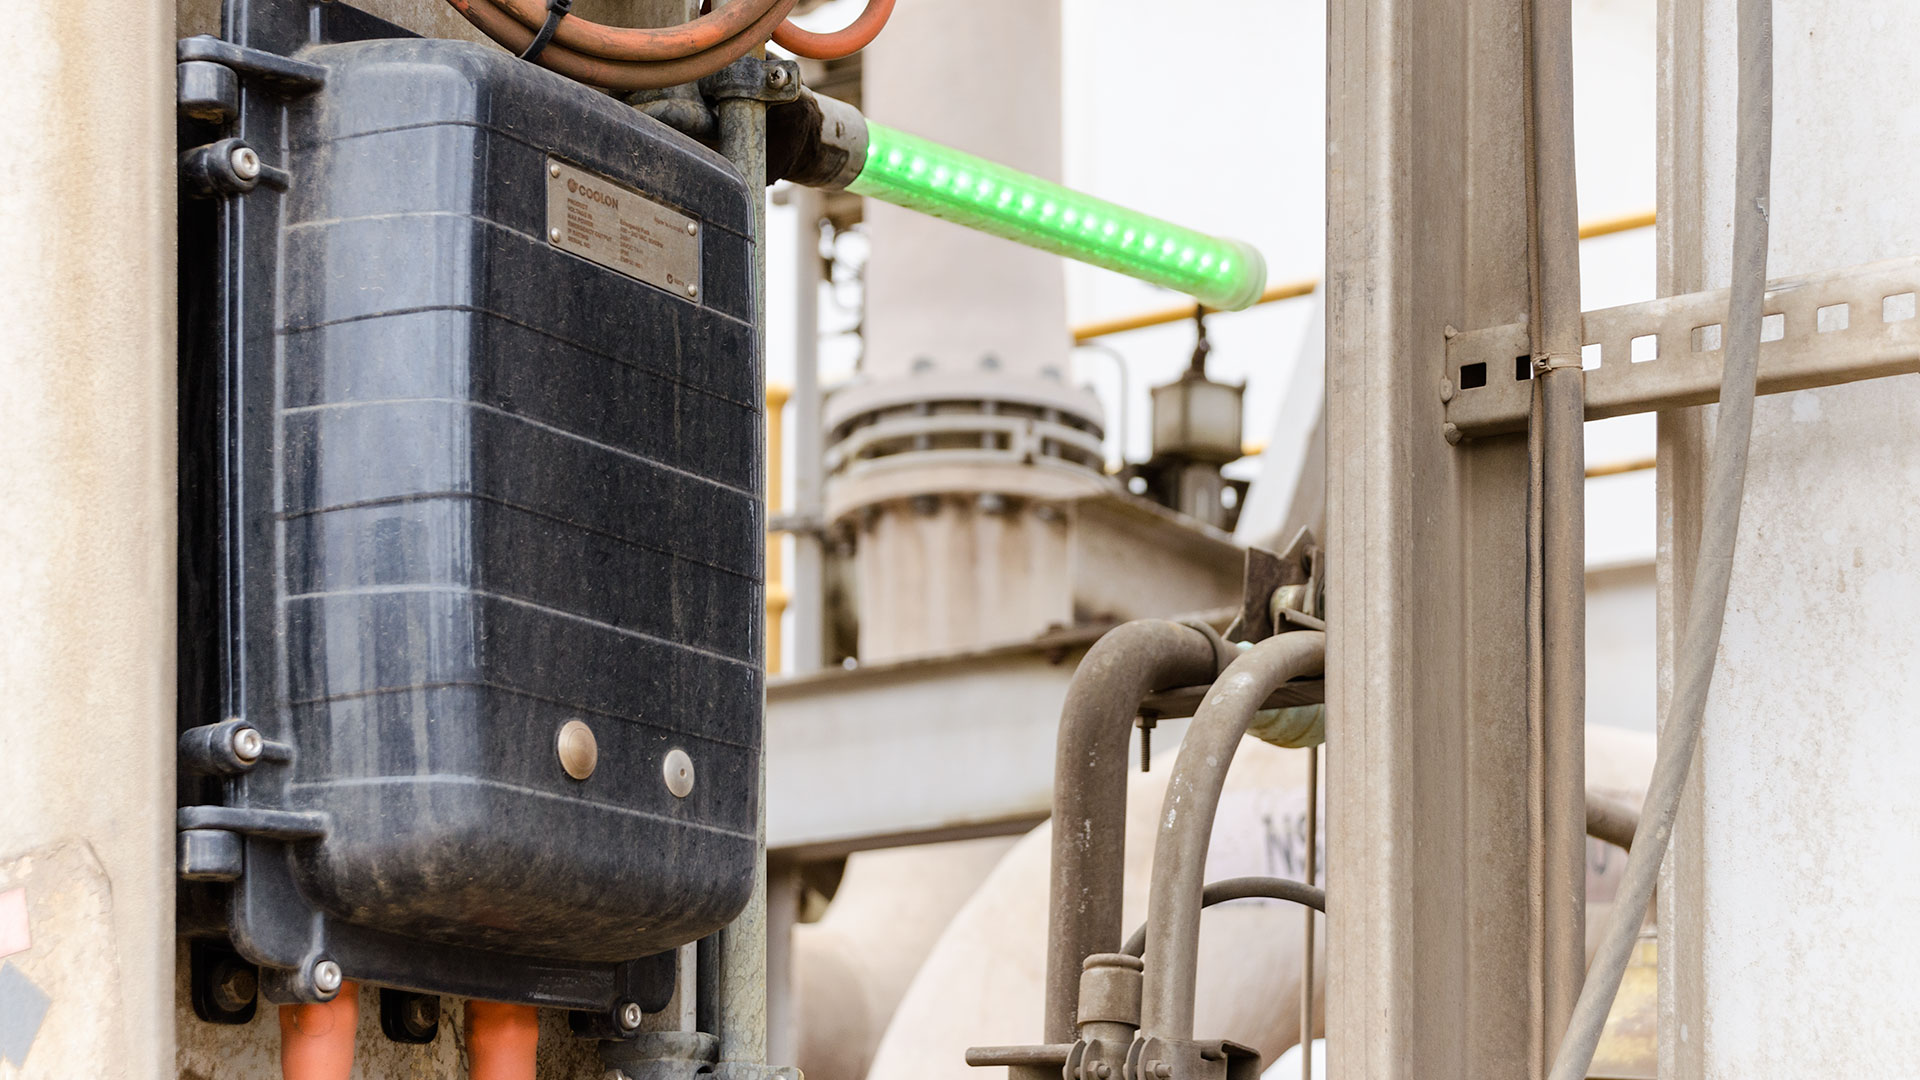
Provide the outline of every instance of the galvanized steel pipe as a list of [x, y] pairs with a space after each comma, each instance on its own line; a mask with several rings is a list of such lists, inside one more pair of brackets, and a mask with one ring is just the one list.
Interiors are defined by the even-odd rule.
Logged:
[[1206, 856], [1227, 770], [1254, 714], [1274, 691], [1291, 679], [1319, 674], [1324, 670], [1326, 635], [1318, 631], [1298, 631], [1263, 640], [1237, 658], [1213, 684], [1188, 729], [1165, 796], [1156, 845], [1149, 904], [1141, 1026], [1143, 1034], [1174, 1040], [1192, 1039], [1197, 965]]
[[1208, 683], [1219, 668], [1214, 641], [1195, 628], [1163, 620], [1139, 620], [1122, 625], [1100, 638], [1083, 658], [1068, 689], [1058, 735], [1052, 820], [1044, 1042], [1073, 1042], [1082, 965], [1088, 955], [1116, 952], [1120, 944], [1129, 736], [1142, 699], [1154, 691]]

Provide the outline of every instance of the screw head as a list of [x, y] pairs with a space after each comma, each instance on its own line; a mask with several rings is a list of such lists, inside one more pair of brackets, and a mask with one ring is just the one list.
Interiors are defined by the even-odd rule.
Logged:
[[697, 283], [688, 283], [685, 288], [687, 296], [692, 297], [697, 297], [699, 293], [699, 288]]
[[697, 222], [689, 221], [684, 229], [689, 236], [697, 235], [699, 230], [699, 226]]
[[231, 749], [236, 758], [243, 763], [250, 764], [258, 760], [264, 750], [264, 739], [256, 728], [248, 727], [239, 727], [233, 731], [230, 742]]
[[676, 747], [667, 752], [663, 761], [663, 777], [669, 792], [678, 798], [686, 798], [694, 788], [695, 776], [694, 765], [689, 755], [683, 750]]
[[564, 771], [573, 779], [584, 780], [591, 776], [597, 766], [597, 740], [591, 728], [584, 722], [576, 719], [567, 721], [561, 728], [557, 737], [556, 752]]
[[230, 154], [229, 163], [236, 177], [245, 181], [253, 181], [261, 175], [262, 165], [257, 153], [252, 148], [243, 145], [234, 148]]
[[768, 69], [766, 75], [766, 82], [769, 87], [777, 89], [785, 86], [789, 80], [789, 73], [785, 67], [775, 66]]
[[551, 177], [558, 178], [561, 174], [562, 170], [560, 165], [556, 163], [550, 163], [548, 167], [548, 172]]
[[332, 994], [340, 989], [343, 983], [343, 971], [336, 962], [329, 960], [321, 960], [314, 965], [312, 971], [312, 981], [314, 988], [324, 994]]
[[631, 1031], [639, 1028], [643, 1019], [643, 1013], [641, 1008], [637, 1003], [629, 1001], [620, 1006], [618, 1018], [619, 1024], [625, 1030]]
[[551, 242], [558, 243], [562, 237], [562, 230], [558, 227], [553, 227], [548, 230], [548, 235]]

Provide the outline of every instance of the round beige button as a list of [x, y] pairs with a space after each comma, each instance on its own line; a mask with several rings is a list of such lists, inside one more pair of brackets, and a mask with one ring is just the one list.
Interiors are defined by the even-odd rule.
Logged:
[[666, 785], [671, 793], [678, 798], [685, 798], [693, 789], [695, 778], [694, 767], [689, 755], [682, 749], [674, 748], [667, 753], [663, 761], [663, 775]]
[[568, 775], [577, 780], [584, 780], [593, 773], [597, 765], [597, 741], [590, 727], [581, 720], [570, 720], [562, 726], [558, 734], [556, 750], [561, 764]]

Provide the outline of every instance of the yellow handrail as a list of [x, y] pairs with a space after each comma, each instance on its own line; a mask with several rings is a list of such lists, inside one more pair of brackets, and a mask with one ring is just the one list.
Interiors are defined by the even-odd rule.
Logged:
[[[1196, 306], [1188, 304], [1082, 324], [1071, 329], [1074, 343], [1081, 344], [1094, 339], [1140, 329], [1184, 321], [1193, 317]], [[1655, 212], [1651, 210], [1586, 222], [1581, 225], [1580, 238], [1587, 239], [1649, 227], [1655, 225]], [[1253, 306], [1310, 295], [1319, 285], [1318, 279], [1302, 279], [1268, 286]]]

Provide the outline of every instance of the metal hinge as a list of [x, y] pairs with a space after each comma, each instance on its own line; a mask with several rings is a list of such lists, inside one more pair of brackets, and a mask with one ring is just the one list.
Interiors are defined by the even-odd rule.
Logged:
[[[1920, 371], [1920, 322], [1915, 302], [1920, 290], [1920, 255], [1775, 280], [1766, 292], [1759, 364], [1759, 394], [1770, 394]], [[1587, 420], [1710, 403], [1718, 400], [1729, 292], [1721, 289], [1589, 312], [1583, 316]], [[1448, 376], [1439, 390], [1446, 407], [1445, 435], [1450, 442], [1525, 430], [1530, 405], [1529, 336], [1525, 322], [1449, 335]]]

